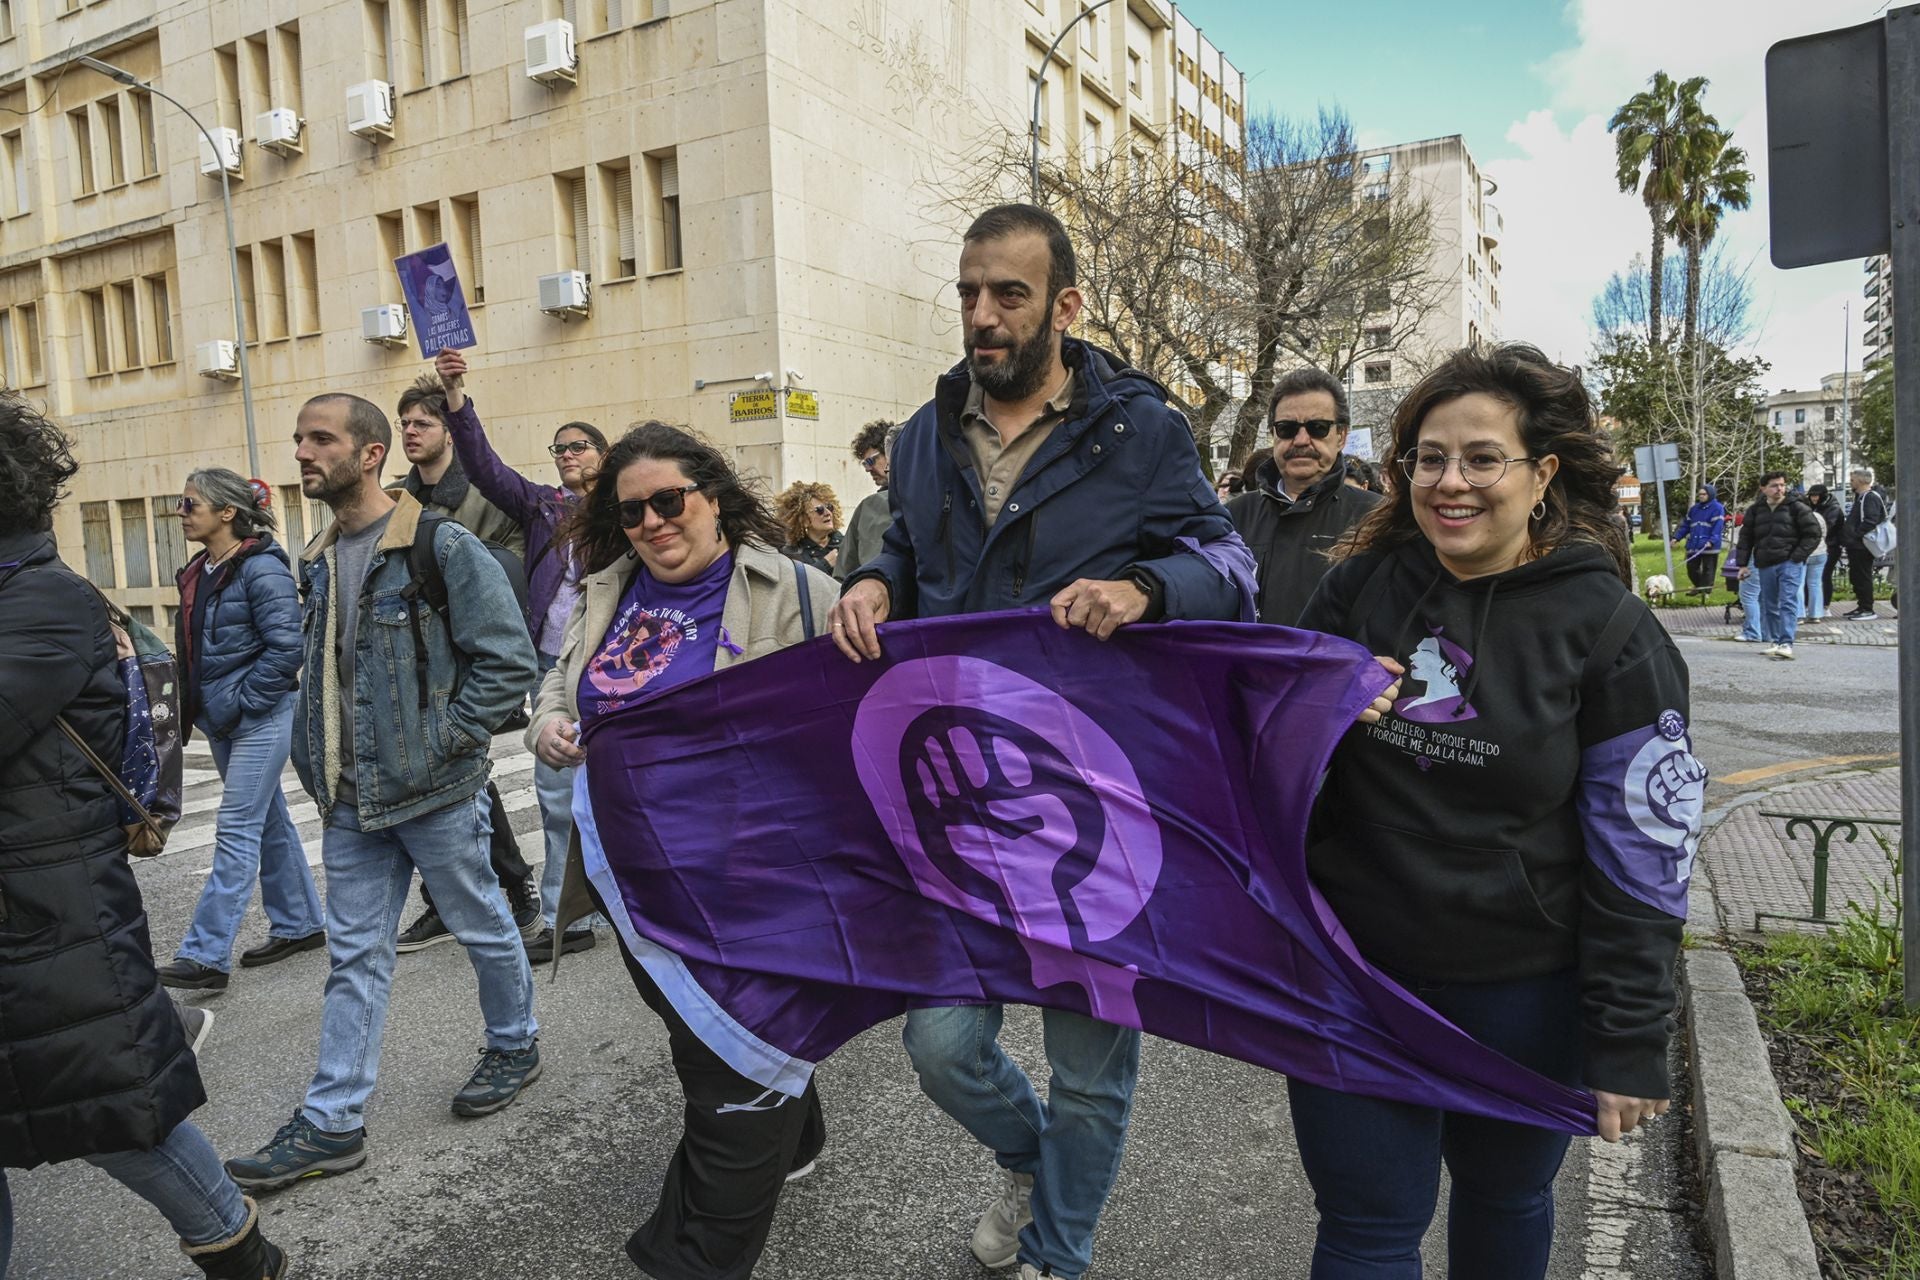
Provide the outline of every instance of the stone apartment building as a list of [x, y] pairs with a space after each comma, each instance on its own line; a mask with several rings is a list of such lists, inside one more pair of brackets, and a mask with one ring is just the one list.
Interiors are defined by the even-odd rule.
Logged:
[[[289, 543], [311, 538], [326, 515], [300, 499], [289, 439], [299, 404], [322, 390], [349, 390], [386, 405], [427, 365], [388, 309], [402, 300], [391, 259], [438, 242], [448, 243], [474, 311], [471, 391], [505, 457], [534, 475], [548, 473], [544, 447], [558, 423], [580, 417], [613, 431], [644, 416], [691, 424], [777, 488], [798, 477], [829, 481], [849, 504], [869, 490], [845, 444], [863, 421], [909, 413], [960, 351], [951, 280], [964, 213], [943, 207], [933, 187], [993, 128], [1025, 132], [1036, 68], [1080, 0], [0, 0], [0, 336], [0, 372], [75, 433], [84, 468], [55, 526], [65, 556], [143, 618], [167, 623], [186, 549], [171, 514], [184, 476], [195, 465], [226, 465], [272, 484]], [[1239, 148], [1243, 79], [1170, 0], [1123, 0], [1098, 11], [1061, 45], [1042, 95], [1049, 152], [1096, 146]], [[218, 173], [228, 166], [259, 463], [250, 467], [233, 343], [236, 327]], [[125, 69], [177, 98], [217, 135], [214, 151], [174, 106], [77, 65], [86, 54]]]
[[1893, 347], [1893, 326], [1894, 300], [1892, 294], [1892, 272], [1890, 258], [1884, 254], [1865, 259], [1863, 266], [1867, 278], [1863, 287], [1866, 303], [1863, 315], [1866, 331], [1864, 365], [1870, 367], [1891, 358]]
[[1822, 483], [1835, 492], [1846, 485], [1844, 450], [1849, 424], [1857, 431], [1866, 375], [1857, 369], [1850, 374], [1834, 373], [1821, 377], [1818, 389], [1804, 391], [1784, 390], [1768, 397], [1756, 411], [1757, 424], [1769, 427], [1802, 457], [1802, 484]]

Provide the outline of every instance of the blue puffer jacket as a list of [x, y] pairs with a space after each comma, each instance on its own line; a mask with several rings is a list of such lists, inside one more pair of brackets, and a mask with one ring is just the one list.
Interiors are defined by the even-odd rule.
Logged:
[[1685, 551], [1689, 557], [1706, 552], [1718, 552], [1723, 545], [1726, 512], [1713, 485], [1703, 486], [1710, 499], [1705, 503], [1695, 503], [1688, 511], [1683, 521], [1674, 531], [1673, 542], [1686, 541]]
[[879, 554], [848, 579], [881, 578], [890, 587], [892, 619], [923, 618], [1039, 606], [1077, 579], [1118, 580], [1137, 568], [1158, 582], [1165, 619], [1254, 620], [1253, 560], [1201, 468], [1190, 429], [1156, 382], [1089, 344], [1067, 338], [1062, 359], [1078, 376], [1072, 409], [1026, 466], [991, 529], [982, 524], [980, 482], [959, 425], [971, 378], [964, 360], [937, 381], [935, 397], [907, 423], [890, 454], [889, 499], [893, 520]]
[[[297, 589], [286, 552], [268, 533], [248, 540], [209, 576], [204, 571], [207, 552], [198, 553], [176, 577], [184, 601], [176, 622], [176, 652], [182, 664], [197, 671], [197, 697], [181, 708], [189, 724], [214, 738], [230, 738], [245, 718], [272, 711], [296, 690], [302, 661], [301, 613]], [[188, 586], [210, 594], [199, 635], [187, 636], [192, 614], [186, 603]]]

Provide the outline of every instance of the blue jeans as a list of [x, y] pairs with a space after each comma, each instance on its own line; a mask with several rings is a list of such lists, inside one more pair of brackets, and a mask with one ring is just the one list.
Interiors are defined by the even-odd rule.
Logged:
[[1804, 609], [1807, 617], [1817, 619], [1826, 617], [1829, 602], [1825, 595], [1825, 572], [1829, 557], [1825, 549], [1810, 557], [1804, 565], [1805, 581], [1804, 595], [1805, 599]]
[[1775, 637], [1770, 632], [1771, 620], [1762, 610], [1761, 599], [1760, 570], [1756, 570], [1739, 580], [1738, 593], [1743, 619], [1741, 634], [1750, 641], [1774, 641]]
[[1002, 1168], [1034, 1176], [1032, 1223], [1022, 1230], [1018, 1260], [1061, 1277], [1080, 1277], [1090, 1262], [1093, 1232], [1120, 1165], [1140, 1055], [1140, 1033], [1063, 1010], [1042, 1009], [1045, 1044], [1051, 1075], [1048, 1101], [1042, 1103], [1027, 1076], [998, 1045], [1003, 1005], [911, 1009], [907, 1016], [903, 1040], [924, 1093], [990, 1150]]
[[1760, 581], [1762, 615], [1768, 620], [1772, 640], [1791, 645], [1795, 639], [1800, 611], [1805, 564], [1789, 561], [1757, 569], [1756, 574]]
[[[573, 797], [575, 767], [555, 768], [535, 758], [534, 781], [542, 818], [546, 860], [542, 872], [540, 888], [542, 923], [546, 928], [553, 928], [563, 884], [565, 867], [573, 823], [571, 806]], [[537, 656], [542, 677], [557, 665], [557, 656], [542, 653]]]
[[230, 971], [232, 948], [258, 878], [271, 938], [303, 938], [323, 929], [321, 903], [281, 787], [281, 775], [289, 759], [295, 699], [289, 695], [272, 713], [245, 719], [232, 737], [208, 739], [215, 764], [223, 781], [212, 870], [204, 886], [190, 926], [176, 956], [223, 972]]
[[[1347, 1093], [1290, 1079], [1288, 1085], [1296, 1141], [1320, 1214], [1310, 1280], [1420, 1280], [1420, 1245], [1436, 1207], [1442, 1162], [1452, 1176], [1448, 1224], [1449, 1276], [1491, 1280], [1537, 1280], [1545, 1275], [1554, 1232], [1553, 1183], [1570, 1142], [1568, 1134]], [[1477, 1039], [1554, 1080], [1579, 1083], [1583, 1040], [1577, 974], [1569, 972], [1507, 983], [1429, 987], [1406, 983], [1430, 1006]]]
[[[238, 1234], [249, 1217], [241, 1192], [227, 1175], [212, 1144], [191, 1121], [181, 1121], [158, 1147], [150, 1151], [132, 1151], [88, 1156], [87, 1160], [160, 1210], [179, 1237], [191, 1246], [222, 1242]], [[6, 1275], [12, 1246], [13, 1214], [5, 1169], [0, 1169], [0, 1280]]]
[[373, 832], [361, 832], [354, 808], [337, 804], [323, 837], [322, 858], [327, 874], [327, 932], [331, 969], [325, 988], [318, 1067], [302, 1107], [307, 1118], [324, 1132], [341, 1133], [361, 1128], [365, 1104], [374, 1087], [396, 956], [396, 930], [416, 866], [441, 917], [463, 947], [475, 971], [488, 1049], [520, 1049], [532, 1044], [537, 1033], [530, 968], [513, 917], [489, 862], [490, 807], [484, 791], [449, 807]]

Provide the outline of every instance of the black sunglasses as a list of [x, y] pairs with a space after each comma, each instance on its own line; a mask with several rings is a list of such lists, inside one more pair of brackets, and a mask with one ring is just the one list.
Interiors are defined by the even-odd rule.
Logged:
[[831, 507], [825, 505], [817, 504], [812, 507], [812, 514], [820, 516], [831, 516], [833, 513]]
[[682, 486], [663, 488], [648, 497], [621, 501], [617, 504], [618, 518], [622, 528], [632, 529], [642, 525], [647, 507], [651, 506], [655, 513], [663, 519], [674, 519], [685, 511], [685, 494], [701, 490], [698, 483]]
[[1339, 424], [1333, 420], [1317, 419], [1298, 421], [1282, 419], [1271, 422], [1270, 428], [1275, 439], [1292, 439], [1303, 427], [1313, 440], [1324, 440]]

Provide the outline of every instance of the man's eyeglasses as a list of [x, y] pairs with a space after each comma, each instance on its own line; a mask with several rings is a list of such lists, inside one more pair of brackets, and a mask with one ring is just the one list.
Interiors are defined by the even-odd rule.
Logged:
[[443, 424], [429, 418], [418, 418], [412, 419], [400, 418], [393, 421], [395, 429], [403, 434], [410, 430], [418, 432], [433, 429]]
[[548, 451], [555, 459], [570, 455], [580, 456], [596, 447], [590, 440], [576, 440], [563, 443], [556, 443], [549, 446]]
[[1461, 476], [1470, 487], [1489, 488], [1503, 480], [1509, 466], [1515, 463], [1531, 463], [1537, 460], [1528, 457], [1509, 458], [1495, 446], [1483, 446], [1470, 449], [1462, 455], [1449, 455], [1436, 448], [1418, 448], [1408, 451], [1399, 461], [1403, 471], [1414, 486], [1423, 488], [1436, 486], [1443, 479], [1449, 464], [1457, 463]]
[[860, 465], [865, 469], [870, 471], [874, 469], [882, 459], [884, 455], [877, 453], [872, 453], [860, 459]]
[[617, 505], [618, 519], [624, 529], [638, 528], [644, 523], [646, 509], [650, 506], [661, 519], [675, 519], [685, 511], [685, 494], [701, 490], [701, 485], [697, 484], [663, 488], [645, 498], [620, 501]]
[[1304, 429], [1313, 440], [1323, 440], [1340, 424], [1332, 420], [1314, 419], [1301, 421], [1282, 419], [1270, 422], [1270, 429], [1275, 440], [1289, 440], [1295, 437], [1300, 430]]

